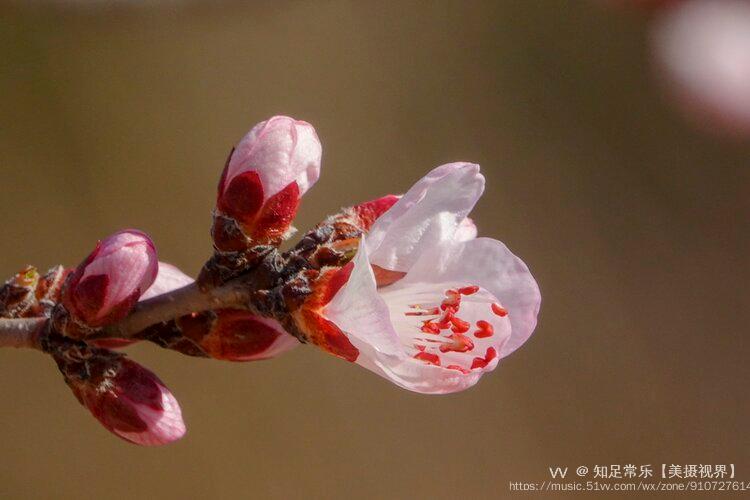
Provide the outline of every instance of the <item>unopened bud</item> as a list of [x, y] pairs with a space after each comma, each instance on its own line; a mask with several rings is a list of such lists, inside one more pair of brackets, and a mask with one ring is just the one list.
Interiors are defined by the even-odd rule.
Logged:
[[223, 251], [242, 251], [257, 244], [278, 244], [288, 233], [299, 204], [300, 198], [319, 178], [322, 148], [314, 128], [308, 123], [283, 116], [277, 116], [258, 124], [244, 137], [230, 154], [219, 184], [216, 210], [212, 232], [216, 249]]
[[120, 354], [102, 349], [88, 347], [79, 343], [62, 343], [51, 352], [72, 391], [78, 399], [106, 429], [125, 440], [135, 444], [150, 446], [166, 444], [180, 439], [186, 431], [179, 405], [173, 395], [155, 374]]
[[151, 326], [143, 332], [142, 338], [149, 340], [165, 348], [177, 351], [187, 355], [230, 361], [251, 361], [267, 359], [277, 356], [299, 345], [299, 341], [284, 330], [278, 322], [272, 319], [257, 316], [247, 311], [231, 309], [218, 309], [183, 316], [176, 320]]
[[138, 300], [142, 293], [150, 287], [157, 275], [158, 265], [155, 247], [147, 235], [139, 231], [128, 230], [116, 233], [100, 242], [95, 249], [87, 258], [69, 277], [63, 292], [62, 303], [69, 314], [78, 321], [90, 327], [98, 327], [118, 321], [126, 316]]

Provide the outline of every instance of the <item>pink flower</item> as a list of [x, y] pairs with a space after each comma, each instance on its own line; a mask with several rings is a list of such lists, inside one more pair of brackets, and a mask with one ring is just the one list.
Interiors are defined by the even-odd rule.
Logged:
[[704, 128], [714, 130], [718, 129], [740, 137], [750, 135], [750, 2], [735, 0], [692, 0], [667, 8], [655, 24], [653, 35], [653, 48], [655, 59], [669, 86], [669, 90], [687, 115]]
[[86, 360], [87, 377], [78, 376], [77, 364], [66, 365], [64, 361], [58, 361], [67, 382], [78, 399], [106, 429], [125, 440], [135, 444], [149, 446], [166, 444], [180, 439], [186, 431], [179, 404], [171, 393], [155, 374], [127, 358], [104, 354], [100, 351]]
[[150, 287], [157, 275], [158, 264], [155, 247], [147, 235], [137, 230], [125, 230], [114, 234], [98, 243], [93, 252], [76, 269], [70, 276], [63, 291], [62, 302], [68, 312], [79, 321], [91, 327], [98, 327], [118, 321], [126, 316], [144, 291]]
[[248, 244], [233, 229], [232, 224], [236, 223], [246, 238], [262, 243], [278, 241], [285, 236], [296, 213], [300, 198], [319, 178], [322, 147], [314, 129], [310, 124], [283, 116], [276, 116], [258, 124], [242, 139], [230, 155], [219, 184], [217, 202], [217, 216], [214, 222], [213, 235], [217, 248], [228, 251], [241, 250]]
[[353, 262], [341, 269], [324, 270], [318, 286], [305, 305], [295, 313], [295, 318], [315, 343], [332, 353], [356, 363], [407, 389], [424, 393], [448, 393], [465, 389], [476, 383], [483, 373], [493, 370], [501, 359], [521, 346], [534, 331], [541, 299], [538, 287], [526, 265], [500, 242], [489, 238], [475, 238], [477, 228], [466, 218], [483, 191], [484, 181], [477, 164], [453, 163], [436, 168], [424, 177], [375, 222], [360, 245]]

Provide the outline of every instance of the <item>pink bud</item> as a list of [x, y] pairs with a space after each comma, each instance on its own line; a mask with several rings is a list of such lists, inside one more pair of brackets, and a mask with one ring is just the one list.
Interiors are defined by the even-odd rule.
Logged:
[[670, 93], [685, 115], [699, 127], [712, 132], [718, 132], [739, 138], [750, 136], [750, 3], [742, 0], [690, 0], [665, 10], [654, 25], [652, 42], [655, 61]]
[[[99, 350], [83, 362], [67, 364], [59, 359], [58, 362], [68, 384], [77, 398], [105, 428], [123, 439], [135, 444], [150, 446], [166, 444], [177, 440], [184, 436], [186, 429], [178, 402], [157, 376], [137, 363], [126, 358]], [[80, 373], [82, 365], [86, 368], [87, 376], [83, 377]]]
[[68, 279], [63, 295], [63, 305], [74, 318], [92, 327], [98, 327], [118, 321], [127, 315], [143, 292], [149, 288], [156, 278], [158, 265], [155, 247], [149, 237], [140, 231], [128, 230], [118, 232], [98, 243], [96, 248]]
[[[281, 240], [287, 232], [296, 213], [300, 198], [319, 178], [322, 148], [314, 128], [308, 123], [283, 116], [277, 116], [258, 124], [242, 139], [230, 155], [219, 184], [217, 202], [218, 215], [213, 230], [215, 243], [220, 250], [239, 250], [245, 245], [245, 238], [253, 239], [257, 243], [273, 243]], [[236, 223], [244, 234], [244, 238], [225, 220], [220, 217], [225, 215]]]
[[[139, 302], [140, 302], [185, 286], [193, 282], [193, 279], [181, 271], [177, 267], [165, 262], [158, 262], [158, 273], [156, 278], [152, 285], [140, 296]], [[89, 343], [98, 347], [110, 349], [119, 349], [137, 342], [137, 340], [132, 339], [110, 338], [103, 338], [105, 339], [88, 340]]]
[[[216, 318], [209, 333], [200, 340], [200, 345], [209, 357], [230, 361], [250, 361], [268, 359], [283, 353], [301, 344], [296, 338], [284, 331], [280, 324], [272, 319], [256, 316], [246, 311], [229, 309], [215, 310]], [[181, 323], [186, 326], [187, 321]]]

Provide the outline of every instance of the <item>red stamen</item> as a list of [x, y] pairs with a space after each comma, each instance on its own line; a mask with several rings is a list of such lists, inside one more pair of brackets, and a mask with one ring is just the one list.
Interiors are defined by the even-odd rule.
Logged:
[[462, 335], [454, 335], [451, 337], [452, 343], [442, 344], [440, 347], [440, 351], [444, 353], [450, 351], [463, 353], [472, 350], [474, 346], [473, 342], [466, 336]]
[[425, 352], [420, 352], [413, 356], [415, 358], [423, 361], [429, 364], [440, 366], [440, 360], [438, 355]]
[[[409, 311], [405, 313], [403, 313], [407, 316], [418, 316], [431, 315], [435, 315], [439, 314], [439, 310], [438, 307], [434, 307], [429, 309], [418, 311]], [[418, 308], [418, 305], [417, 307], [411, 306], [409, 307]]]
[[479, 286], [474, 285], [472, 286], [467, 286], [459, 289], [458, 292], [462, 295], [471, 295], [479, 291]]
[[440, 308], [444, 310], [449, 310], [447, 309], [452, 308], [456, 311], [460, 308], [460, 304], [461, 298], [459, 292], [452, 289], [450, 289], [445, 292], [447, 298], [442, 301]]
[[497, 303], [493, 303], [491, 307], [493, 312], [497, 315], [501, 317], [504, 317], [508, 315], [508, 311]]
[[491, 337], [494, 333], [494, 329], [492, 325], [486, 321], [482, 320], [478, 320], [476, 324], [479, 329], [473, 334], [477, 338], [484, 338]]
[[426, 320], [428, 321], [425, 321], [420, 329], [422, 332], [432, 334], [439, 334], [441, 329], [440, 329], [439, 325], [435, 323], [430, 320]]
[[471, 366], [472, 369], [478, 368], [482, 368], [486, 367], [489, 363], [491, 361], [497, 356], [497, 352], [494, 347], [489, 347], [487, 350], [484, 358], [480, 357], [475, 357]]
[[485, 359], [488, 363], [496, 357], [497, 357], [497, 352], [495, 348], [493, 347], [489, 347], [486, 352], [485, 357]]
[[446, 329], [451, 326], [452, 320], [454, 313], [452, 310], [446, 310], [443, 315], [440, 319], [437, 325], [440, 329]]
[[465, 321], [461, 319], [456, 316], [452, 315], [450, 319], [451, 322], [456, 329], [460, 331], [455, 333], [463, 333], [469, 330], [470, 326], [470, 323]]

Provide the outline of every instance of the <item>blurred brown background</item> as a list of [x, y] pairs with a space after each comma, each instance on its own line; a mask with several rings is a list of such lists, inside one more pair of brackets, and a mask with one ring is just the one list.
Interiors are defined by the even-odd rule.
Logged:
[[28, 262], [43, 267], [80, 262], [97, 239], [125, 226], [143, 229], [155, 239], [161, 256], [194, 275], [210, 252], [208, 230], [215, 186], [228, 149], [255, 123], [280, 112], [313, 122], [324, 144], [323, 178], [307, 196], [296, 225], [304, 230], [340, 206], [407, 188], [431, 167], [456, 159], [481, 162], [489, 186], [474, 215], [483, 234], [503, 240], [529, 264], [544, 295], [540, 323], [531, 341], [467, 393], [438, 397], [408, 393], [365, 371], [305, 346], [269, 362], [234, 364], [188, 358], [147, 345], [128, 349], [135, 359], [156, 370], [180, 400], [190, 432], [182, 442], [156, 450], [132, 446], [110, 435], [73, 399], [51, 360], [34, 351], [0, 350], [0, 498], [494, 498], [523, 495], [508, 492], [509, 481], [543, 481], [553, 465], [736, 463], [739, 479], [750, 480], [748, 381], [750, 146], [702, 135], [688, 127], [663, 98], [647, 60], [645, 19], [588, 2], [519, 0], [474, 2], [398, 2], [148, 3], [121, 7], [13, 3], [0, 9], [0, 199], [3, 203], [0, 273], [4, 279]]

